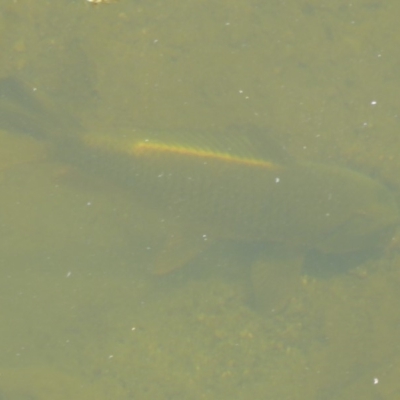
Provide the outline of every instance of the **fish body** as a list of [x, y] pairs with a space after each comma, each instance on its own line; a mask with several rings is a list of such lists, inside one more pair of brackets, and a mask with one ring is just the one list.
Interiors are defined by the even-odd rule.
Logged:
[[[335, 165], [295, 161], [265, 141], [253, 141], [248, 137], [237, 134], [228, 136], [192, 133], [179, 133], [151, 132], [134, 129], [125, 132], [87, 133], [74, 121], [65, 124], [66, 116], [51, 108], [51, 102], [43, 101], [24, 85], [11, 78], [0, 81], [0, 127], [50, 142], [58, 150], [57, 157], [79, 166], [84, 170], [115, 181], [162, 215], [162, 219], [180, 227], [170, 234], [156, 264], [156, 273], [167, 273], [183, 266], [215, 241], [226, 240], [258, 244], [259, 254], [251, 269], [255, 296], [261, 308], [276, 309], [280, 300], [292, 294], [293, 283], [298, 281], [303, 256], [310, 250], [331, 254], [339, 254], [362, 251], [374, 247], [383, 247], [390, 240], [399, 222], [399, 212], [394, 196], [384, 185], [364, 174]], [[71, 128], [66, 133], [65, 126]]]
[[297, 162], [286, 159], [281, 162], [259, 154], [259, 150], [245, 140], [233, 146], [234, 138], [214, 138], [206, 141], [207, 145], [199, 143], [205, 136], [196, 136], [190, 144], [191, 135], [183, 135], [184, 140], [165, 134], [151, 134], [134, 130], [119, 137], [115, 135], [83, 135], [82, 147], [90, 149], [97, 159], [110, 158], [101, 164], [107, 166], [118, 160], [117, 174], [121, 179], [125, 174], [125, 185], [131, 185], [134, 192], [160, 212], [164, 220], [172, 221], [181, 226], [180, 233], [173, 230], [156, 262], [155, 273], [164, 274], [184, 266], [215, 241], [228, 240], [258, 244], [258, 254], [252, 262], [250, 274], [253, 290], [254, 304], [260, 312], [268, 314], [282, 310], [298, 289], [304, 254], [311, 250], [332, 254], [348, 253], [383, 247], [390, 240], [399, 221], [399, 213], [393, 194], [379, 182], [363, 174], [338, 166], [306, 162]]
[[315, 249], [327, 253], [343, 253], [367, 248], [386, 239], [399, 219], [397, 205], [391, 192], [377, 181], [355, 171], [342, 167], [308, 162], [274, 161], [260, 155], [258, 150], [243, 139], [239, 145], [232, 146], [233, 138], [214, 138], [214, 147], [198, 144], [199, 137], [190, 145], [190, 135], [182, 135], [186, 140], [169, 139], [167, 134], [151, 134], [133, 130], [120, 136], [110, 135], [83, 135], [82, 144], [99, 154], [117, 159], [121, 162], [121, 170], [129, 171], [127, 178], [136, 190], [146, 201], [163, 212], [165, 216], [182, 222], [193, 227], [200, 226], [199, 232], [210, 232], [217, 237], [252, 242], [283, 243], [291, 248]]

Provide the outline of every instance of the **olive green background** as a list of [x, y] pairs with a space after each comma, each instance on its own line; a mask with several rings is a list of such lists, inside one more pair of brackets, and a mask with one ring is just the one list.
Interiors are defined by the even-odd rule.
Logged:
[[[166, 232], [155, 230], [159, 218], [150, 210], [135, 203], [121, 186], [84, 176], [84, 171], [51, 155], [49, 143], [0, 131], [0, 261], [2, 276], [0, 287], [0, 395], [5, 399], [250, 399], [397, 399], [399, 395], [399, 245], [396, 237], [379, 258], [366, 259], [350, 270], [341, 271], [340, 265], [329, 265], [327, 277], [304, 273], [301, 289], [282, 313], [265, 318], [253, 309], [241, 263], [227, 248], [217, 248], [186, 269], [156, 280], [150, 272]], [[92, 132], [116, 132], [134, 127], [151, 130], [224, 132], [252, 129], [263, 130], [297, 159], [334, 163], [357, 170], [389, 186], [398, 198], [400, 181], [399, 132], [399, 2], [387, 1], [220, 0], [154, 1], [121, 0], [117, 3], [94, 6], [84, 1], [0, 0], [0, 77], [15, 76], [52, 101], [59, 110], [80, 121], [85, 130]]]

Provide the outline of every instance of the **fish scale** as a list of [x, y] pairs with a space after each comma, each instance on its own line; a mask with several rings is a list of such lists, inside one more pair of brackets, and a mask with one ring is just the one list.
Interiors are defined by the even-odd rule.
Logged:
[[[351, 245], [353, 236], [364, 237], [389, 225], [397, 224], [398, 218], [397, 206], [391, 193], [380, 183], [360, 173], [338, 166], [313, 163], [292, 162], [286, 165], [251, 155], [252, 151], [248, 145], [242, 149], [245, 156], [221, 150], [232, 146], [233, 137], [213, 137], [213, 143], [219, 142], [216, 150], [199, 146], [199, 137], [194, 138], [195, 145], [188, 145], [191, 135], [185, 134], [185, 144], [179, 145], [174, 135], [168, 140], [170, 134], [150, 133], [133, 130], [124, 134], [108, 135], [91, 134], [83, 137], [84, 144], [104, 155], [115, 154], [115, 158], [123, 159], [134, 167], [136, 172], [134, 179], [137, 191], [145, 200], [171, 217], [214, 229], [220, 235], [239, 240], [285, 242], [290, 245], [336, 252], [347, 251]], [[338, 242], [337, 231], [357, 216], [358, 221], [364, 212], [365, 216], [357, 232], [353, 229], [349, 238], [344, 230], [341, 248]], [[329, 238], [335, 233], [335, 242], [330, 249]], [[166, 138], [161, 142], [160, 137]]]
[[265, 203], [266, 192], [271, 184], [275, 185], [276, 174], [286, 168], [265, 159], [245, 157], [218, 151], [214, 152], [208, 148], [190, 147], [166, 143], [131, 139], [123, 143], [113, 136], [106, 137], [95, 134], [84, 138], [84, 143], [102, 153], [109, 154], [113, 152], [120, 157], [124, 157], [136, 167], [137, 175], [135, 179], [137, 183], [137, 191], [149, 202], [153, 202], [159, 207], [165, 206], [166, 210], [182, 218], [212, 222], [215, 228], [221, 230], [232, 230], [237, 233], [230, 236], [245, 236], [249, 240], [262, 239], [263, 226], [257, 226], [256, 221], [260, 221], [258, 215]]

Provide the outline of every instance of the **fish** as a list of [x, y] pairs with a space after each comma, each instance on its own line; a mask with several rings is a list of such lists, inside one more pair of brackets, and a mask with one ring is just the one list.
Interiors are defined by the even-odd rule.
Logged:
[[102, 160], [106, 157], [117, 159], [123, 164], [119, 168], [126, 171], [130, 167], [128, 178], [148, 203], [161, 210], [171, 219], [180, 219], [186, 223], [209, 228], [219, 237], [254, 242], [284, 243], [293, 248], [312, 248], [325, 253], [343, 253], [368, 248], [389, 230], [398, 224], [399, 219], [397, 205], [394, 196], [384, 185], [366, 175], [340, 166], [307, 162], [281, 164], [256, 155], [256, 150], [244, 140], [234, 147], [240, 148], [240, 154], [231, 151], [233, 138], [214, 138], [215, 143], [207, 146], [196, 144], [190, 145], [186, 143], [190, 135], [180, 134], [185, 140], [163, 133], [152, 134], [138, 130], [134, 130], [118, 135], [84, 134], [81, 139], [83, 146], [95, 151], [97, 157]]
[[[222, 241], [243, 243], [258, 249], [249, 269], [258, 308], [275, 312], [282, 308], [298, 283], [305, 255], [312, 250], [326, 254], [348, 254], [373, 248], [383, 248], [393, 236], [399, 221], [398, 205], [392, 192], [380, 182], [360, 172], [338, 165], [296, 160], [274, 144], [239, 133], [225, 135], [200, 132], [162, 132], [138, 129], [104, 133], [87, 132], [83, 129], [63, 134], [49, 128], [58, 119], [31, 93], [25, 93], [22, 84], [12, 79], [0, 84], [0, 116], [5, 115], [6, 129], [12, 129], [13, 121], [18, 114], [16, 126], [20, 132], [27, 125], [34, 127], [29, 130], [41, 140], [49, 141], [83, 169], [117, 182], [175, 226], [181, 227], [171, 234], [155, 263], [155, 274], [160, 275], [167, 274], [184, 267], [213, 244]], [[24, 92], [21, 111], [13, 103]], [[41, 113], [50, 115], [41, 126]], [[18, 90], [11, 91], [19, 96], [6, 95], [14, 85]]]
[[257, 308], [276, 312], [284, 307], [299, 285], [304, 256], [312, 250], [325, 254], [348, 254], [374, 248], [382, 248], [390, 241], [399, 222], [398, 207], [393, 193], [381, 183], [359, 172], [336, 165], [299, 161], [289, 158], [263, 155], [259, 148], [244, 137], [220, 137], [203, 134], [194, 135], [184, 134], [152, 133], [136, 129], [125, 133], [102, 135], [96, 133], [82, 135], [83, 146], [92, 149], [101, 160], [108, 157], [121, 163], [117, 170], [129, 170], [128, 179], [147, 204], [158, 210], [165, 219], [181, 225], [181, 234], [174, 232], [157, 260], [155, 270], [157, 274], [165, 274], [185, 266], [214, 243], [223, 240], [256, 245], [257, 254], [250, 268], [251, 279]]

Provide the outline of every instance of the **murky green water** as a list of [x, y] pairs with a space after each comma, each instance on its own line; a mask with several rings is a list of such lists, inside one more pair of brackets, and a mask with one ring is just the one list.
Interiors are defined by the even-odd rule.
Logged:
[[[255, 306], [245, 255], [233, 245], [225, 242], [203, 253], [186, 267], [159, 278], [151, 273], [171, 228], [160, 223], [160, 215], [131, 196], [131, 190], [115, 180], [85, 172], [85, 154], [55, 151], [53, 142], [6, 130], [0, 131], [0, 232], [1, 298], [0, 363], [0, 397], [6, 399], [235, 399], [396, 400], [399, 396], [399, 272], [400, 252], [396, 238], [379, 254], [330, 258], [308, 255], [296, 288], [280, 313], [264, 315]], [[263, 132], [300, 162], [332, 163], [361, 172], [384, 185], [398, 198], [400, 185], [399, 171], [398, 94], [399, 7], [398, 2], [266, 1], [141, 1], [127, 0], [94, 6], [83, 0], [37, 1], [0, 0], [0, 78], [15, 77], [62, 115], [54, 136], [97, 132], [108, 135], [136, 128], [154, 131], [211, 132], [225, 137], [232, 132]]]

